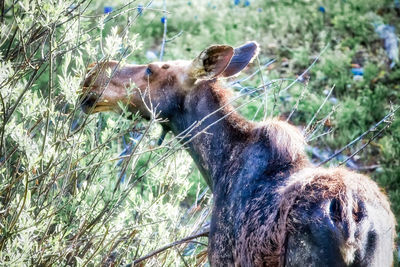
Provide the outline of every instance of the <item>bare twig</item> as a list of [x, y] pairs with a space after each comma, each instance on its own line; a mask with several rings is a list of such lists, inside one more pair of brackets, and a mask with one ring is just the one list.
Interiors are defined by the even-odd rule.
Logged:
[[[400, 106], [390, 112], [381, 120], [366, 131], [362, 134], [340, 149], [335, 153], [328, 158], [319, 163], [318, 166], [320, 166], [328, 162], [340, 154], [346, 149], [350, 147], [357, 142], [363, 139], [368, 133], [373, 132], [377, 129], [377, 127], [383, 123], [387, 123], [385, 127], [375, 135], [377, 136], [380, 134], [383, 129], [387, 128], [387, 126], [391, 124], [391, 121], [386, 121], [391, 117], [399, 110]], [[351, 157], [355, 155], [355, 154], [351, 156]], [[366, 146], [362, 147], [363, 148]], [[359, 152], [358, 150], [357, 153]]]
[[303, 99], [305, 95], [306, 90], [308, 89], [308, 85], [304, 85], [301, 91], [301, 93], [296, 102], [289, 115], [286, 120], [286, 121], [290, 121], [290, 120], [293, 115], [297, 110], [301, 100], [303, 100]]
[[239, 84], [253, 77], [259, 72], [263, 70], [276, 61], [277, 60], [273, 59], [271, 60], [259, 68], [251, 74], [239, 80], [234, 81], [230, 83], [229, 82], [229, 86], [231, 86], [235, 84]]
[[[321, 120], [317, 121], [313, 129], [313, 131], [306, 136], [306, 142], [308, 142], [315, 139], [314, 136], [325, 124], [327, 120], [331, 117], [333, 113], [335, 113], [338, 108], [339, 105], [335, 106], [333, 106], [332, 110], [323, 118]], [[319, 136], [320, 138], [320, 135]]]
[[167, 32], [167, 15], [165, 11], [166, 11], [166, 0], [163, 0], [163, 10], [164, 8], [163, 21], [162, 19], [164, 27], [163, 34], [163, 38], [161, 47], [159, 60], [162, 61], [163, 59], [165, 47], [167, 36], [166, 38]]
[[315, 140], [319, 138], [329, 134], [333, 132], [334, 131], [331, 127], [329, 130], [312, 138], [306, 140], [308, 141], [306, 142], [310, 142]]
[[160, 248], [153, 251], [148, 254], [133, 261], [134, 262], [125, 266], [126, 267], [130, 267], [134, 266], [139, 263], [152, 257], [168, 249], [179, 245], [184, 243], [191, 242], [191, 240], [201, 237], [207, 237], [209, 233], [209, 229], [206, 230], [200, 233], [196, 234], [190, 236], [174, 242], [166, 245]]
[[310, 128], [313, 122], [325, 104], [329, 98], [332, 92], [335, 87], [335, 85], [333, 85], [328, 94], [321, 105], [320, 106], [317, 111], [313, 116], [311, 120], [309, 122], [305, 129], [304, 128], [303, 134], [307, 134], [308, 129]]
[[[53, 54], [53, 40], [55, 28], [54, 26], [51, 26], [51, 29], [49, 29], [50, 33], [49, 44], [49, 51], [50, 55], [49, 60], [49, 71], [48, 92], [47, 111], [46, 116], [45, 131], [44, 133], [40, 155], [43, 156], [44, 148], [45, 148], [49, 125], [50, 119], [50, 112], [52, 101], [53, 77], [54, 72], [53, 67], [53, 59], [54, 61]], [[43, 171], [43, 160], [41, 160], [42, 169]]]
[[384, 130], [388, 128], [391, 124], [391, 122], [389, 122], [380, 130], [371, 138], [364, 144], [358, 149], [343, 161], [339, 163], [339, 167], [340, 166], [344, 164], [352, 158], [361, 151], [374, 140], [380, 135], [381, 135]]
[[181, 36], [183, 34], [183, 30], [182, 29], [179, 33], [166, 40], [166, 42], [170, 42]]
[[311, 70], [310, 69], [316, 64], [316, 63], [322, 55], [327, 49], [329, 47], [329, 43], [328, 45], [326, 45], [314, 60], [306, 70], [302, 73], [290, 84], [286, 87], [288, 88], [292, 87], [295, 83], [304, 78], [302, 77]]
[[261, 71], [261, 67], [258, 55], [257, 54], [256, 60], [257, 58], [257, 64], [260, 75], [260, 76], [262, 83], [263, 88], [265, 93], [264, 94], [264, 112], [263, 121], [265, 121], [268, 115], [268, 109], [267, 111], [268, 105], [268, 92], [264, 78], [263, 72]]

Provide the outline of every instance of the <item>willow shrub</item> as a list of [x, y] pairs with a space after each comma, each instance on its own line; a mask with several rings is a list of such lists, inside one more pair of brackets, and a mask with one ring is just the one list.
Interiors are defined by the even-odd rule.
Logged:
[[[86, 67], [90, 62], [117, 59], [123, 64], [131, 53], [135, 52], [139, 46], [138, 37], [132, 29], [138, 16], [137, 3], [119, 3], [120, 8], [104, 15], [103, 7], [85, 0], [72, 4], [68, 1], [5, 1], [0, 23], [0, 143], [0, 266], [45, 266], [86, 265], [97, 266], [104, 262], [128, 263], [152, 250], [199, 230], [208, 214], [208, 208], [189, 210], [187, 206], [192, 204], [184, 201], [190, 188], [196, 192], [204, 189], [199, 185], [193, 185], [186, 178], [192, 171], [188, 156], [179, 149], [178, 141], [172, 139], [166, 147], [153, 147], [159, 131], [155, 119], [144, 125], [132, 114], [133, 120], [125, 119], [128, 114], [87, 116], [80, 111], [78, 96]], [[180, 255], [185, 254], [185, 262], [197, 262], [194, 252], [204, 250], [204, 245], [198, 244], [190, 247], [183, 245], [149, 261], [154, 263], [181, 263]], [[209, 200], [207, 196], [197, 199], [195, 205], [200, 207]], [[125, 27], [112, 27], [116, 20]]]

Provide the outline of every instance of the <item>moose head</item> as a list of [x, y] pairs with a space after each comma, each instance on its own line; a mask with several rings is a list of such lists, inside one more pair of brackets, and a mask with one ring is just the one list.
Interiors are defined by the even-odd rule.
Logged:
[[84, 112], [89, 114], [98, 112], [119, 110], [118, 102], [127, 105], [129, 110], [134, 113], [138, 112], [145, 118], [149, 119], [153, 111], [159, 113], [160, 117], [167, 119], [179, 109], [186, 95], [193, 90], [198, 82], [233, 76], [237, 74], [246, 67], [251, 60], [258, 54], [258, 45], [254, 42], [250, 42], [236, 49], [227, 45], [214, 45], [205, 49], [192, 61], [183, 60], [164, 62], [155, 62], [145, 65], [122, 65], [116, 61], [109, 61], [89, 65], [88, 75], [84, 82], [81, 100], [81, 106]]

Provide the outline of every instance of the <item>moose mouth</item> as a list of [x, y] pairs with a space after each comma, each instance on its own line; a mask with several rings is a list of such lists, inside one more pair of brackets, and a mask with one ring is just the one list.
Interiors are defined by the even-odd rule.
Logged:
[[112, 106], [109, 103], [105, 102], [101, 102], [100, 103], [99, 98], [97, 95], [89, 94], [82, 99], [80, 105], [83, 112], [87, 114], [91, 114], [99, 112], [107, 111], [112, 110]]

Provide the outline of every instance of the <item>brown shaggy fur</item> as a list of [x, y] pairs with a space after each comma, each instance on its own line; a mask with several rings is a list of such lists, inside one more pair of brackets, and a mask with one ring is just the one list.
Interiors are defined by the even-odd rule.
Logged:
[[[247, 138], [252, 135], [253, 129], [258, 125], [255, 123], [247, 120], [237, 112], [233, 106], [232, 107], [231, 101], [233, 94], [231, 90], [226, 90], [226, 88], [222, 85], [220, 81], [216, 80], [210, 81], [204, 81], [198, 84], [200, 85], [194, 90], [202, 90], [206, 92], [210, 92], [217, 107], [221, 109], [220, 113], [225, 118], [226, 124], [230, 126]], [[212, 90], [209, 89], [212, 88]]]
[[[274, 206], [270, 204], [269, 209], [270, 215], [266, 221], [250, 236], [239, 238], [248, 242], [252, 242], [258, 239], [261, 244], [243, 244], [243, 247], [252, 247], [251, 255], [263, 255], [263, 257], [249, 259], [249, 262], [253, 262], [255, 266], [263, 266], [264, 262], [268, 262], [268, 266], [284, 266], [285, 244], [287, 235], [292, 232], [296, 231], [294, 226], [302, 216], [297, 212], [303, 212], [314, 204], [318, 204], [329, 200], [336, 199], [340, 201], [340, 207], [350, 207], [350, 209], [342, 208], [340, 217], [344, 220], [349, 221], [357, 221], [358, 205], [358, 201], [362, 201], [376, 207], [383, 207], [390, 216], [391, 222], [388, 222], [389, 225], [395, 225], [395, 219], [390, 209], [390, 205], [386, 197], [375, 183], [366, 176], [349, 171], [343, 168], [317, 168], [309, 167], [301, 170], [293, 174], [285, 185], [278, 188], [275, 193], [280, 196]], [[257, 215], [249, 219], [249, 224], [257, 224]], [[387, 229], [393, 233], [393, 240], [395, 236], [395, 229]], [[339, 237], [336, 238], [344, 238], [343, 243], [346, 244], [346, 237]], [[257, 238], [263, 236], [264, 241]], [[248, 234], [244, 230], [243, 235]], [[256, 247], [260, 251], [254, 251]]]
[[253, 141], [265, 137], [269, 140], [272, 149], [273, 157], [278, 161], [295, 163], [294, 162], [308, 163], [306, 155], [304, 151], [305, 142], [304, 137], [300, 131], [295, 127], [284, 121], [274, 118], [261, 123], [257, 123], [247, 120], [237, 112], [234, 107], [229, 103], [233, 95], [231, 90], [226, 90], [220, 83], [215, 81], [209, 82], [200, 83], [202, 84], [195, 90], [203, 90], [210, 91], [218, 107], [221, 107], [221, 115], [225, 117], [227, 124], [243, 135], [247, 139]]
[[300, 131], [295, 127], [284, 121], [275, 118], [273, 119], [269, 119], [265, 122], [259, 124], [259, 128], [255, 130], [259, 132], [261, 128], [261, 132], [266, 136], [270, 143], [271, 149], [271, 156], [277, 161], [294, 164], [295, 162], [297, 166], [305, 166], [309, 164], [309, 162], [304, 151], [305, 143], [304, 137]]

